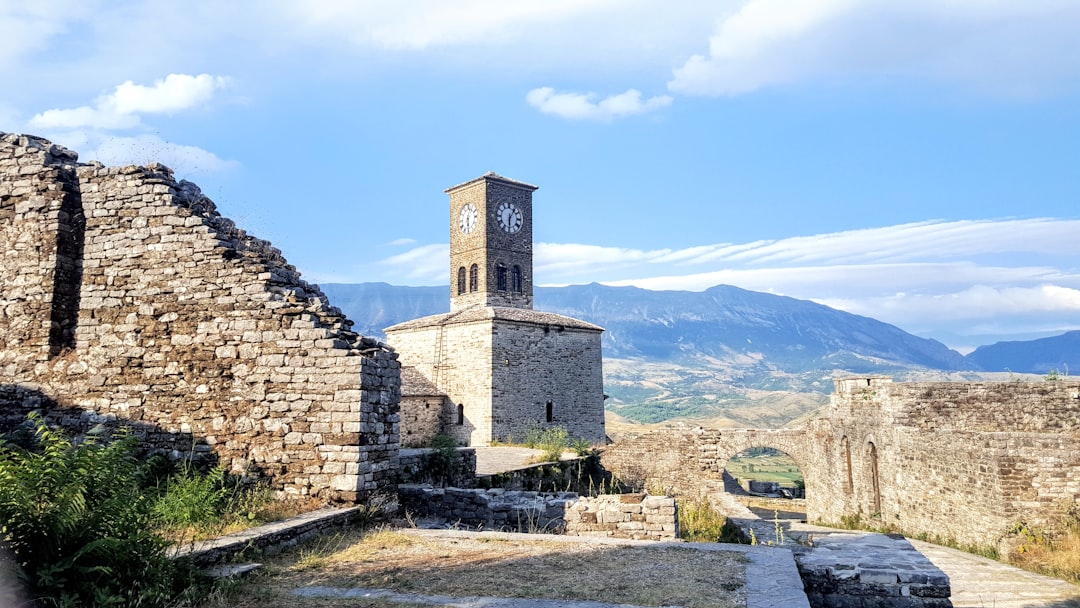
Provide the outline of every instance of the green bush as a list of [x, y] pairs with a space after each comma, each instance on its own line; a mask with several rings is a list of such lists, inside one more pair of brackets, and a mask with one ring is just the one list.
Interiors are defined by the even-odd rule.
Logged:
[[144, 478], [135, 438], [123, 432], [117, 436], [93, 435], [76, 444], [61, 432], [50, 429], [40, 417], [32, 414], [29, 421], [35, 440], [26, 448], [0, 440], [0, 537], [14, 554], [19, 576], [39, 606], [162, 606], [174, 603], [193, 583], [193, 570], [167, 557], [166, 542], [152, 533], [151, 500], [138, 483]]
[[201, 473], [188, 463], [176, 474], [170, 477], [165, 483], [164, 493], [153, 503], [152, 513], [157, 523], [167, 529], [173, 529], [191, 527], [198, 529], [203, 529], [223, 523], [220, 518], [230, 492], [225, 486], [225, 476], [224, 469], [218, 465], [205, 474]]
[[546, 427], [535, 427], [527, 430], [523, 442], [525, 446], [534, 449], [538, 449], [542, 451], [540, 458], [544, 461], [559, 461], [564, 451], [571, 446], [569, 435], [566, 429], [560, 426]]

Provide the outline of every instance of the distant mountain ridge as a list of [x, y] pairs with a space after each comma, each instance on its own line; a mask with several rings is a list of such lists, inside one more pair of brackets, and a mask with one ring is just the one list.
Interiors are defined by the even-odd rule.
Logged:
[[1080, 330], [1075, 330], [1056, 336], [1026, 341], [1008, 341], [979, 347], [967, 355], [967, 359], [984, 371], [1010, 371], [1018, 373], [1031, 373], [1044, 374], [1054, 371], [1065, 374], [1072, 372], [1080, 372]]
[[[825, 404], [835, 376], [865, 374], [905, 377], [956, 377], [978, 379], [978, 369], [1025, 371], [1039, 367], [1045, 359], [1030, 353], [1032, 364], [1017, 364], [1024, 342], [980, 348], [966, 358], [938, 341], [914, 336], [890, 324], [807, 301], [720, 285], [701, 292], [661, 291], [593, 284], [534, 289], [536, 309], [572, 316], [604, 327], [603, 342], [605, 390], [610, 396], [606, 408], [636, 423], [662, 422], [674, 418], [688, 418], [706, 426], [780, 426], [806, 415]], [[355, 324], [354, 329], [366, 335], [383, 336], [382, 330], [399, 322], [449, 311], [449, 287], [400, 287], [384, 283], [322, 284], [323, 291]]]
[[[895, 326], [807, 301], [720, 285], [701, 292], [661, 291], [593, 284], [535, 289], [535, 308], [575, 317], [605, 327], [603, 348], [606, 357], [676, 361], [703, 357], [765, 361], [769, 367], [795, 372], [817, 369], [846, 369], [853, 373], [869, 373], [884, 367], [918, 367], [947, 370], [972, 369], [963, 356], [937, 341], [913, 336]], [[409, 319], [449, 311], [449, 290], [445, 287], [402, 287], [381, 283], [327, 284], [321, 286], [333, 304], [340, 307], [356, 325], [354, 329], [368, 335], [381, 336], [383, 328]]]

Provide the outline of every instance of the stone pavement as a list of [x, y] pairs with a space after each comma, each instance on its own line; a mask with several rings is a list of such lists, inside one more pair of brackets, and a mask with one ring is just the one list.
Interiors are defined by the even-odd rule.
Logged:
[[[476, 459], [476, 475], [491, 475], [526, 468], [537, 463], [542, 452], [541, 450], [522, 447], [510, 447], [499, 446], [495, 447], [475, 447]], [[564, 452], [563, 459], [575, 457], [572, 452]]]
[[999, 562], [957, 550], [920, 541], [909, 540], [913, 546], [950, 577], [952, 588], [951, 601], [956, 608], [974, 607], [1001, 608], [1080, 608], [1080, 588], [1061, 580], [1036, 574]]

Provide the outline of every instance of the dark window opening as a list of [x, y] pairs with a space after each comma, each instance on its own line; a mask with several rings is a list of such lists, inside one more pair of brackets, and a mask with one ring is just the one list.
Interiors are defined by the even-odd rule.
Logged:
[[549, 423], [553, 422], [553, 401], [547, 401], [546, 406], [546, 421]]
[[460, 426], [464, 424], [464, 408], [463, 404], [457, 404], [457, 417], [456, 424]]
[[501, 264], [496, 267], [496, 280], [497, 290], [502, 291], [507, 291], [507, 271], [506, 267]]
[[846, 436], [842, 438], [841, 443], [844, 461], [846, 464], [846, 476], [845, 491], [850, 495], [853, 491], [853, 478], [850, 442]]
[[478, 265], [474, 264], [470, 267], [469, 274], [469, 292], [474, 292], [478, 290]]
[[878, 459], [878, 455], [876, 447], [873, 442], [868, 442], [869, 469], [870, 479], [872, 489], [871, 504], [871, 514], [880, 514], [881, 510], [881, 497], [879, 481]]
[[460, 295], [466, 292], [466, 270], [463, 266], [458, 269], [457, 278], [457, 294]]
[[521, 267], [518, 265], [513, 265], [511, 273], [511, 278], [512, 290], [517, 293], [523, 292], [523, 285]]

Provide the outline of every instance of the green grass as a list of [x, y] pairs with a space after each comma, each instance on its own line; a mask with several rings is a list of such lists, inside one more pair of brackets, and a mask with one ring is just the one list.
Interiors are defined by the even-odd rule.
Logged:
[[779, 453], [772, 455], [738, 455], [730, 459], [725, 467], [729, 474], [740, 479], [750, 479], [768, 482], [777, 482], [784, 486], [793, 487], [803, 482], [803, 475], [794, 460], [786, 454]]

